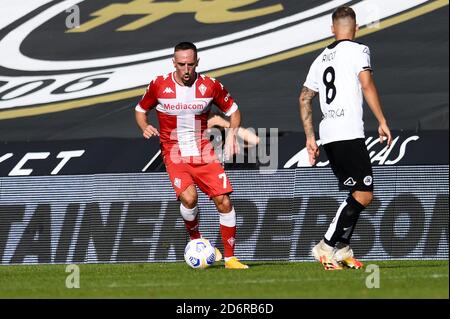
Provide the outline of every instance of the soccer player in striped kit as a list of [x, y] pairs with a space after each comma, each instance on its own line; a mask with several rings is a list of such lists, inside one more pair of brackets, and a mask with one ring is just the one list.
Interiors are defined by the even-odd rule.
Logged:
[[318, 94], [323, 115], [319, 129], [320, 140], [323, 145], [333, 171], [339, 181], [339, 187], [350, 191], [346, 200], [340, 205], [334, 218], [323, 238], [312, 250], [313, 257], [322, 264], [326, 270], [340, 270], [344, 267], [356, 269], [362, 268], [363, 264], [355, 258], [349, 244], [361, 211], [371, 203], [373, 196], [373, 181], [371, 164], [364, 137], [363, 108], [363, 96], [379, 123], [378, 130], [381, 143], [385, 138], [389, 147], [392, 141], [391, 133], [383, 114], [377, 90], [373, 79], [369, 47], [354, 41], [357, 28], [356, 15], [353, 9], [347, 6], [336, 8], [332, 15], [332, 31], [336, 40], [322, 51], [311, 66], [299, 98], [301, 118], [306, 136], [306, 145], [311, 165], [314, 165], [319, 155], [319, 149], [316, 142], [312, 118], [312, 100]]
[[[229, 269], [247, 269], [248, 266], [240, 262], [234, 254], [236, 230], [236, 214], [229, 195], [233, 190], [222, 165], [215, 154], [213, 148], [205, 131], [212, 103], [216, 105], [225, 115], [230, 117], [230, 124], [225, 141], [225, 153], [229, 157], [238, 152], [238, 146], [236, 140], [236, 130], [240, 124], [241, 117], [237, 104], [220, 82], [215, 79], [195, 72], [198, 65], [197, 48], [192, 42], [182, 42], [175, 46], [173, 60], [175, 71], [165, 75], [158, 76], [151, 81], [143, 97], [135, 108], [136, 121], [146, 139], [156, 135], [160, 137], [161, 149], [167, 172], [177, 197], [181, 201], [180, 210], [187, 230], [191, 239], [200, 238], [197, 201], [198, 196], [195, 184], [214, 201], [220, 216], [220, 231], [224, 248], [225, 267]], [[155, 108], [157, 113], [160, 131], [148, 123], [147, 112]], [[216, 248], [216, 262], [222, 258], [220, 251]]]

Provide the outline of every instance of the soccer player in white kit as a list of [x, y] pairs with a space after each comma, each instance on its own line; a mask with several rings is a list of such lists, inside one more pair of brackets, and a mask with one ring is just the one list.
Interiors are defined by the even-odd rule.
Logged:
[[[215, 79], [196, 72], [196, 68], [198, 64], [197, 49], [193, 43], [187, 42], [181, 42], [175, 46], [174, 51], [173, 63], [175, 71], [165, 75], [157, 76], [149, 85], [143, 97], [135, 108], [136, 121], [146, 139], [155, 136], [160, 136], [161, 149], [166, 169], [177, 197], [181, 201], [180, 212], [191, 240], [200, 238], [198, 211], [198, 195], [195, 185], [212, 199], [219, 211], [220, 231], [224, 248], [225, 268], [232, 269], [247, 269], [248, 266], [240, 262], [235, 256], [236, 214], [229, 195], [233, 190], [230, 182], [206, 134], [208, 116], [211, 109], [211, 104], [215, 104], [225, 115], [230, 117], [230, 124], [225, 141], [225, 153], [231, 156], [237, 151], [236, 136], [236, 130], [240, 124], [240, 112], [236, 103], [221, 83]], [[157, 112], [160, 131], [148, 123], [147, 112], [155, 108]], [[216, 262], [222, 258], [220, 252], [216, 247]]]
[[348, 198], [340, 205], [334, 218], [323, 238], [312, 250], [313, 257], [322, 264], [326, 270], [339, 270], [345, 268], [359, 269], [364, 265], [355, 258], [349, 244], [361, 211], [371, 203], [373, 196], [373, 181], [371, 164], [364, 138], [363, 107], [363, 96], [379, 123], [378, 131], [381, 144], [385, 138], [389, 148], [392, 141], [391, 133], [384, 116], [372, 73], [369, 47], [354, 41], [357, 29], [356, 15], [353, 9], [347, 6], [341, 6], [332, 13], [332, 31], [336, 40], [319, 54], [311, 66], [299, 98], [301, 118], [306, 136], [306, 145], [311, 165], [314, 165], [319, 155], [319, 149], [316, 142], [312, 118], [312, 99], [318, 94], [323, 115], [319, 128], [319, 134], [334, 174], [338, 177], [340, 189], [346, 189], [350, 191]]

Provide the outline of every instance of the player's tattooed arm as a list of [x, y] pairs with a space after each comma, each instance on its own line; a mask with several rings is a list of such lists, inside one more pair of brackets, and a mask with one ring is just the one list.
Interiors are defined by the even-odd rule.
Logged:
[[301, 91], [300, 98], [299, 96], [300, 112], [301, 118], [303, 125], [306, 137], [309, 138], [315, 138], [314, 130], [312, 112], [312, 100], [318, 93], [304, 86]]

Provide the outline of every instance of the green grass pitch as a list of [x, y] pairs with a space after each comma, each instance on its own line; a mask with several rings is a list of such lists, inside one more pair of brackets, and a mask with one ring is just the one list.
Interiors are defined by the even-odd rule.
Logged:
[[[169, 299], [180, 298], [184, 299], [197, 298], [215, 299], [262, 298], [280, 299], [327, 298], [449, 298], [449, 273], [448, 260], [435, 261], [399, 260], [395, 261], [366, 261], [365, 267], [359, 270], [325, 271], [318, 262], [248, 262], [251, 268], [247, 270], [226, 270], [222, 261], [205, 270], [190, 269], [184, 262], [168, 263], [112, 264], [84, 264], [79, 266], [79, 278], [80, 288], [66, 288], [66, 278], [72, 273], [66, 272], [66, 265], [44, 265], [20, 266], [16, 265], [0, 266], [0, 298], [130, 298]], [[367, 265], [377, 265], [379, 270], [379, 288], [367, 288], [366, 283], [374, 272], [368, 272]]]

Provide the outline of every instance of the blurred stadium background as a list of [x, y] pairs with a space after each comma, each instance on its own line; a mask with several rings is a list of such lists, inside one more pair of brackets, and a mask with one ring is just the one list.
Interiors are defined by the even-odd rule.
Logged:
[[[171, 56], [173, 45], [181, 41], [192, 41], [199, 46], [200, 71], [220, 79], [237, 101], [243, 116], [242, 126], [254, 128], [264, 140], [259, 147], [265, 152], [256, 154], [248, 150], [245, 164], [227, 163], [226, 167], [235, 190], [232, 196], [238, 213], [238, 255], [246, 261], [311, 261], [310, 249], [323, 233], [346, 194], [338, 191], [326, 158], [322, 155], [319, 167], [311, 168], [305, 163], [304, 136], [299, 118], [298, 96], [310, 64], [321, 49], [331, 42], [330, 13], [340, 4], [349, 4], [355, 8], [361, 29], [356, 40], [370, 46], [375, 78], [386, 115], [395, 138], [392, 150], [376, 143], [376, 122], [369, 109], [365, 109], [366, 140], [374, 166], [375, 184], [375, 201], [363, 215], [355, 233], [354, 251], [364, 260], [445, 260], [448, 299], [448, 198], [449, 22], [448, 1], [399, 0], [391, 1], [303, 1], [281, 0], [237, 1], [64, 0], [1, 0], [0, 5], [0, 265], [182, 261], [186, 239], [175, 199], [158, 153], [158, 140], [143, 140], [134, 120], [134, 107], [155, 75], [172, 71]], [[205, 196], [200, 195], [201, 231], [220, 247], [217, 212]], [[315, 126], [320, 121], [319, 106], [315, 105]], [[157, 122], [153, 111], [149, 120]]]

